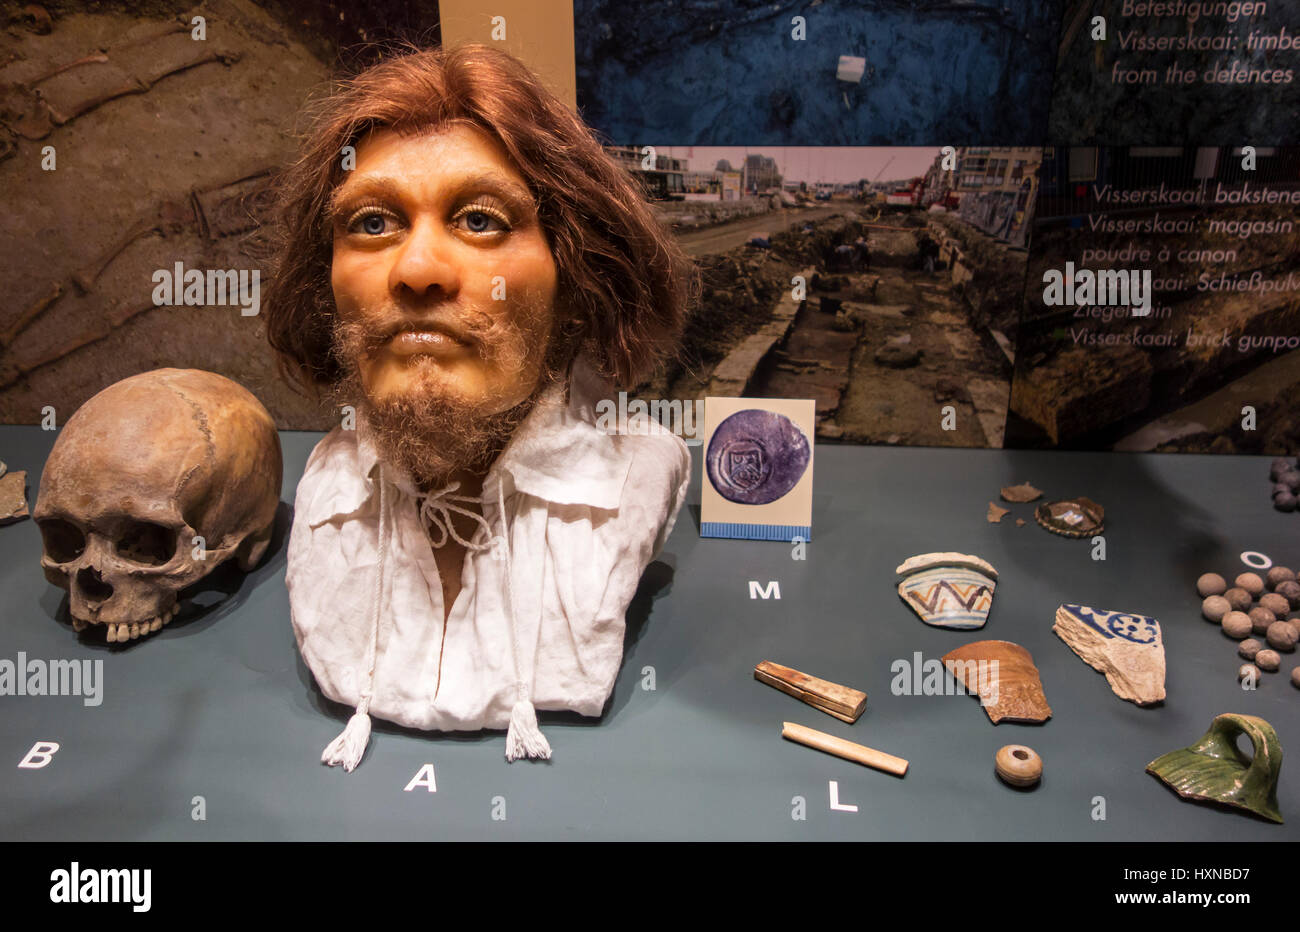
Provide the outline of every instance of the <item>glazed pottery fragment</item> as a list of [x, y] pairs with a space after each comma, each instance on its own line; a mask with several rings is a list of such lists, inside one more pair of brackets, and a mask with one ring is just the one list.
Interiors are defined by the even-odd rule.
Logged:
[[990, 501], [988, 507], [986, 518], [989, 523], [999, 523], [1004, 516], [1009, 513], [1009, 510], [1001, 507]]
[[1029, 652], [1021, 646], [1012, 642], [997, 640], [988, 640], [971, 643], [945, 654], [942, 659], [946, 669], [965, 684], [967, 691], [977, 695], [991, 721], [996, 725], [1003, 720], [1019, 722], [1041, 723], [1051, 717], [1052, 711], [1046, 700], [1037, 669]]
[[0, 476], [0, 525], [12, 523], [28, 517], [29, 513], [25, 496], [26, 488], [26, 471], [7, 472]]
[[901, 577], [897, 590], [901, 598], [926, 623], [934, 626], [956, 629], [977, 629], [986, 623], [997, 581], [997, 572], [991, 565], [977, 556], [951, 552], [937, 552], [914, 556], [896, 568], [896, 574]]
[[712, 486], [724, 498], [735, 503], [759, 505], [773, 502], [789, 493], [804, 475], [811, 460], [811, 450], [807, 436], [788, 418], [775, 412], [758, 409], [747, 409], [735, 413], [723, 420], [711, 437], [705, 459], [707, 475]]
[[1044, 494], [1030, 483], [1026, 482], [1021, 484], [1002, 488], [1000, 493], [1003, 500], [1014, 503], [1028, 503], [1036, 500]]
[[[1276, 792], [1282, 761], [1282, 748], [1276, 732], [1268, 722], [1256, 716], [1226, 713], [1215, 717], [1205, 735], [1189, 747], [1168, 753], [1151, 762], [1146, 769], [1184, 798], [1212, 802], [1247, 810], [1277, 823], [1282, 823]], [[1252, 757], [1245, 754], [1237, 747], [1236, 738], [1244, 732], [1252, 743]]]
[[1066, 604], [1058, 607], [1053, 631], [1083, 660], [1105, 676], [1113, 692], [1119, 697], [1141, 705], [1148, 705], [1165, 700], [1165, 656], [1160, 626], [1155, 618], [1139, 614], [1100, 610], [1076, 604]]
[[1078, 538], [1088, 537], [1101, 532], [1104, 527], [1105, 510], [1102, 506], [1085, 497], [1041, 503], [1035, 510], [1035, 518], [1040, 525], [1051, 532], [1067, 537]]

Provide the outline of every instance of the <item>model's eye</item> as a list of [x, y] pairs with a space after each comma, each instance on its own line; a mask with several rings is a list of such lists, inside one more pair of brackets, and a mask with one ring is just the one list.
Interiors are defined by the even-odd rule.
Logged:
[[511, 229], [509, 221], [503, 214], [495, 209], [475, 205], [465, 209], [456, 215], [455, 222], [463, 229], [474, 234], [486, 234], [507, 232]]
[[365, 206], [355, 211], [349, 219], [346, 227], [348, 232], [361, 235], [377, 237], [386, 235], [395, 231], [399, 225], [396, 217], [389, 211], [373, 206]]

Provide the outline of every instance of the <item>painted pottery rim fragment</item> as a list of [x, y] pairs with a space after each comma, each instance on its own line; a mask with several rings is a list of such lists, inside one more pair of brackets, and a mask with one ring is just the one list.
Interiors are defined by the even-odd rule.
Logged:
[[998, 573], [992, 565], [978, 556], [955, 552], [931, 552], [910, 557], [895, 569], [895, 575], [904, 576], [926, 569], [938, 567], [964, 567], [984, 574], [994, 581], [998, 580]]
[[971, 630], [982, 628], [987, 622], [997, 584], [997, 572], [990, 564], [975, 555], [950, 552], [934, 552], [913, 556], [895, 569], [899, 579], [896, 591], [905, 604], [927, 625], [955, 630]]

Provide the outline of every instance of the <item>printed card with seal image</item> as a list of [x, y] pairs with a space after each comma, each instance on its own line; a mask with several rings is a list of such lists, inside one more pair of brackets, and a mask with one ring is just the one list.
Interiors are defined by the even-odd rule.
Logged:
[[796, 537], [811, 540], [813, 441], [815, 434], [815, 402], [811, 400], [710, 397], [705, 400], [704, 465], [701, 505], [701, 537], [789, 541]]

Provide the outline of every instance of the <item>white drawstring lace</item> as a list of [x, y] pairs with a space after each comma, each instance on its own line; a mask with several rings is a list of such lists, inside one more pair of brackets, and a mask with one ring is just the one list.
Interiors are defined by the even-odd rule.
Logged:
[[429, 493], [421, 500], [419, 512], [422, 520], [431, 533], [435, 528], [439, 534], [439, 538], [430, 542], [437, 549], [445, 544], [449, 536], [466, 549], [478, 552], [491, 548], [493, 544], [491, 540], [481, 544], [474, 544], [463, 538], [457, 531], [451, 516], [453, 512], [473, 519], [485, 530], [491, 539], [492, 534], [489, 524], [481, 514], [455, 503], [460, 502], [482, 505], [482, 497], [450, 494], [459, 489], [460, 481], [453, 481], [436, 492]]

